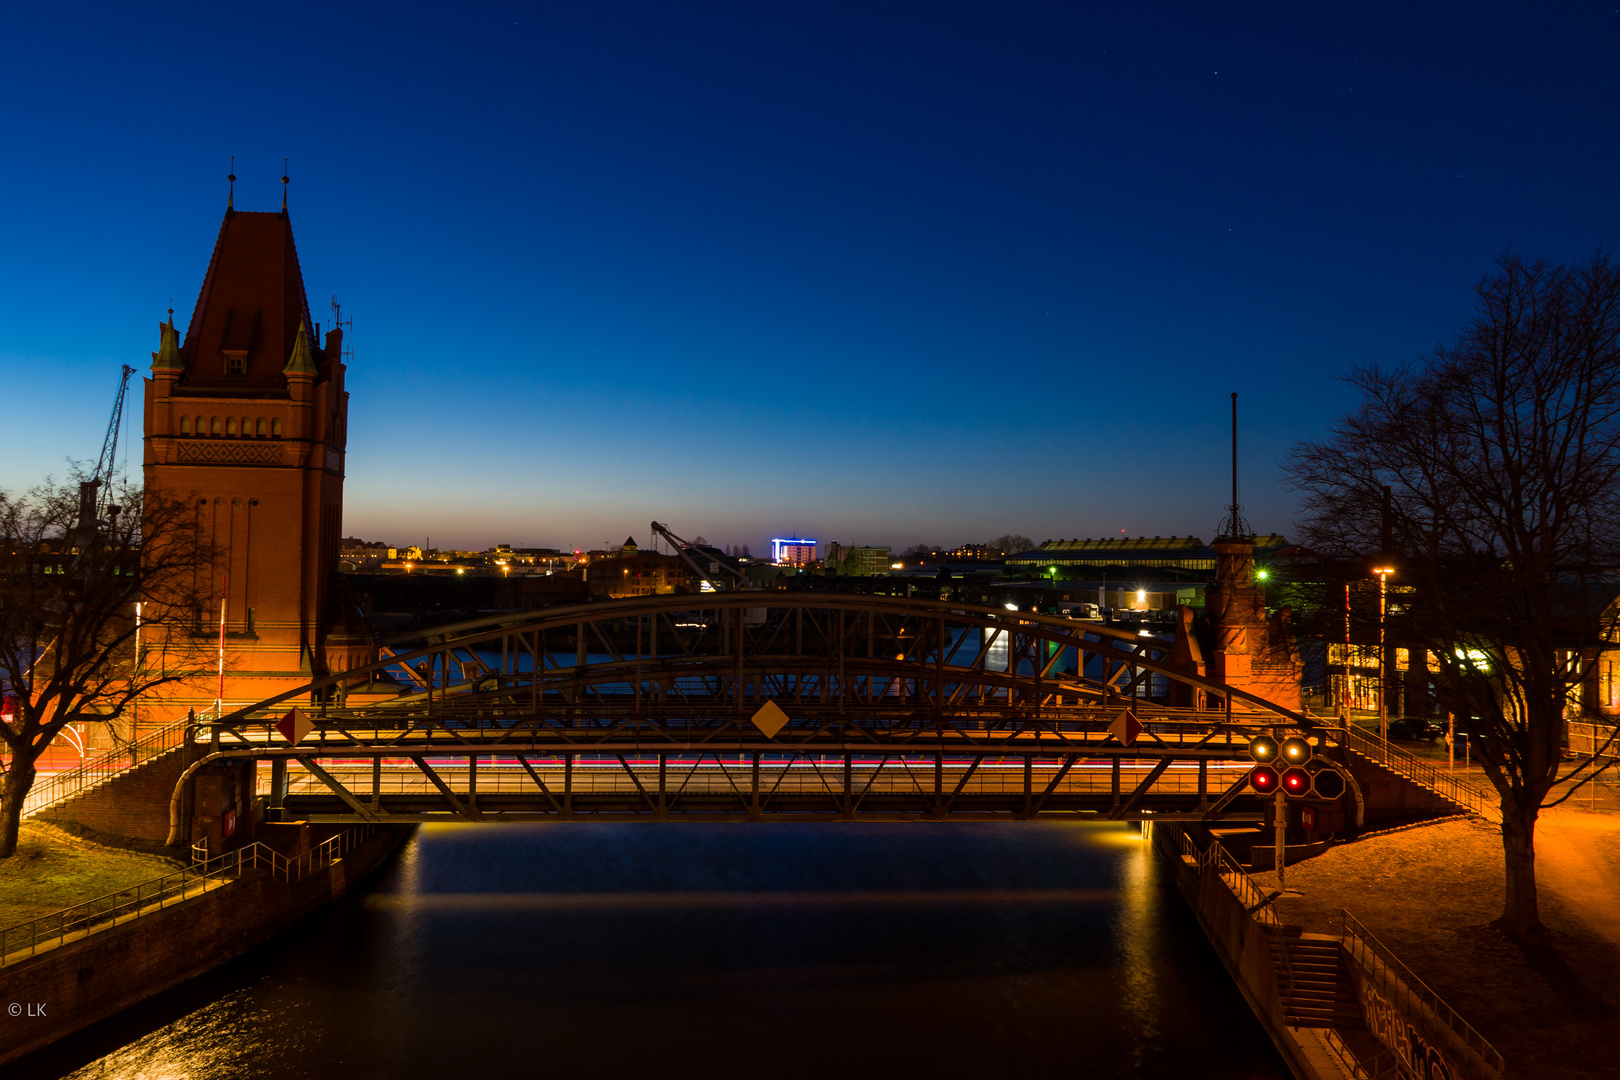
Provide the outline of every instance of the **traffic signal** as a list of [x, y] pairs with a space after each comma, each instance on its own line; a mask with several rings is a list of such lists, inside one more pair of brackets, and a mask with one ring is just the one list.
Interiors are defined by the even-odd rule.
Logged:
[[1280, 782], [1285, 794], [1290, 797], [1301, 797], [1310, 794], [1312, 786], [1312, 775], [1304, 769], [1295, 767], [1287, 769], [1281, 774]]
[[1261, 764], [1268, 764], [1277, 758], [1279, 750], [1278, 743], [1270, 737], [1265, 735], [1259, 735], [1250, 740], [1248, 751], [1252, 759]]
[[1312, 788], [1315, 795], [1320, 798], [1329, 799], [1338, 798], [1344, 794], [1346, 787], [1344, 777], [1334, 768], [1324, 768], [1314, 774]]
[[1291, 736], [1281, 741], [1278, 751], [1283, 759], [1290, 765], [1297, 766], [1303, 765], [1313, 757], [1312, 748], [1307, 740], [1299, 736]]
[[1252, 769], [1248, 781], [1251, 788], [1256, 792], [1262, 795], [1270, 795], [1277, 790], [1281, 781], [1279, 774], [1275, 769], [1264, 765], [1259, 765]]

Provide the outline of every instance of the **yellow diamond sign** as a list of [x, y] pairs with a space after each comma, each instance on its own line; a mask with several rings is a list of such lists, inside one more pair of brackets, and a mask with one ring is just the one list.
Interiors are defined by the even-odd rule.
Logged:
[[751, 716], [752, 723], [768, 738], [773, 738], [788, 723], [789, 717], [772, 701], [768, 701]]

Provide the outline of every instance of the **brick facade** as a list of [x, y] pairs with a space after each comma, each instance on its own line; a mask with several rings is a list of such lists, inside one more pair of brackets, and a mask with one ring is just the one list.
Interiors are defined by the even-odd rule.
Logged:
[[[218, 565], [199, 571], [199, 592], [205, 597], [193, 632], [211, 641], [218, 636], [223, 601], [227, 649], [225, 703], [242, 706], [285, 691], [319, 676], [367, 662], [368, 646], [342, 635], [327, 648], [336, 606], [328, 595], [341, 535], [347, 408], [341, 327], [328, 331], [323, 346], [309, 310], [286, 208], [278, 213], [227, 212], [182, 343], [171, 320], [161, 328], [161, 347], [144, 388], [144, 477], [147, 488], [182, 498], [195, 508], [197, 533], [220, 551]], [[211, 677], [175, 688], [160, 701], [141, 702], [141, 724], [156, 724], [213, 704], [218, 684]]]

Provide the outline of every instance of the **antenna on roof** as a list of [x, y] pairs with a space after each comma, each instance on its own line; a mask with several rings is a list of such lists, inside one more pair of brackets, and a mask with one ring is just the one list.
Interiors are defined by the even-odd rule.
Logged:
[[1232, 422], [1232, 486], [1231, 503], [1227, 506], [1228, 514], [1218, 527], [1218, 532], [1221, 537], [1236, 538], [1252, 536], [1251, 526], [1242, 515], [1242, 507], [1238, 500], [1238, 456], [1237, 393], [1233, 392], [1231, 396]]
[[287, 174], [286, 176], [288, 159], [284, 158], [284, 175], [280, 178], [283, 185], [283, 203], [281, 211], [284, 216], [287, 211], [287, 186], [290, 182]]
[[227, 177], [229, 185], [228, 200], [228, 212], [234, 210], [234, 183], [236, 179], [234, 172], [234, 155], [232, 155], [230, 172]]

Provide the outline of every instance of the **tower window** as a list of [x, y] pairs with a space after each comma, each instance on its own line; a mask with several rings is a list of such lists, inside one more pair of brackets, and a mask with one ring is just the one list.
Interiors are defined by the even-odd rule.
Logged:
[[192, 423], [190, 415], [183, 415], [180, 419], [180, 435], [192, 435]]

